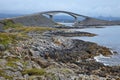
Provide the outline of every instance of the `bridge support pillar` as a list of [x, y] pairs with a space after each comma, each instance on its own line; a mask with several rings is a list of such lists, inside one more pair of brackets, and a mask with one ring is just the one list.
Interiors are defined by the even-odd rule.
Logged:
[[73, 17], [75, 18], [75, 22], [73, 23], [78, 23], [78, 21], [77, 17]]
[[53, 19], [53, 15], [49, 15], [49, 17], [52, 21]]

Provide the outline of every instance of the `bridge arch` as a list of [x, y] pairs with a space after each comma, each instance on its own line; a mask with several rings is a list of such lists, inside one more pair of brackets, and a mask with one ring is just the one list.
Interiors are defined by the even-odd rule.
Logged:
[[43, 15], [48, 15], [49, 17], [49, 18], [53, 20], [53, 16], [57, 14], [62, 13], [67, 14], [73, 17], [75, 21], [75, 24], [77, 22], [79, 17], [88, 18], [88, 16], [85, 16], [78, 14], [66, 11], [48, 11], [44, 12], [39, 13]]

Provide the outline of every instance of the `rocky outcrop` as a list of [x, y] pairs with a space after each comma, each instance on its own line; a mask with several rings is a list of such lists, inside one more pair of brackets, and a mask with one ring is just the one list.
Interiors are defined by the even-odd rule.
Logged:
[[87, 36], [91, 37], [96, 36], [96, 34], [85, 32], [73, 31], [68, 31], [70, 32], [64, 31], [53, 31], [55, 32], [51, 32], [47, 33], [49, 34], [57, 36], [62, 36], [69, 37], [82, 36]]
[[52, 26], [51, 27], [55, 25], [55, 23], [51, 20], [44, 16], [39, 14], [35, 14], [26, 16], [15, 18], [12, 19], [14, 23], [21, 23], [22, 25], [29, 26], [50, 26], [48, 27]]
[[[24, 26], [36, 26], [49, 27], [53, 27], [55, 24], [55, 22], [54, 22], [48, 18], [40, 14], [32, 14], [34, 15], [30, 15], [13, 18], [8, 19], [4, 19], [7, 20], [11, 21], [16, 24], [22, 24]], [[4, 22], [4, 20], [1, 20], [0, 22]], [[0, 26], [1, 26], [1, 25], [0, 24]]]
[[[115, 67], [106, 66], [101, 63], [95, 61], [93, 57], [100, 54], [106, 55], [110, 55], [112, 54], [108, 48], [101, 46], [97, 45], [96, 43], [88, 42], [87, 42], [80, 40], [71, 39], [67, 37], [60, 36], [48, 34], [47, 32], [43, 33], [37, 32], [31, 32], [27, 33], [28, 37], [22, 40], [16, 42], [12, 44], [8, 44], [8, 48], [7, 51], [4, 47], [4, 45], [0, 45], [0, 80], [119, 80], [120, 78], [120, 66], [113, 66]], [[10, 33], [12, 31], [11, 29]], [[16, 30], [15, 34], [17, 32]], [[18, 33], [20, 33], [19, 30]]]
[[86, 18], [86, 19], [82, 21], [76, 22], [74, 26], [105, 26], [116, 25], [120, 25], [120, 21], [109, 21], [103, 20], [92, 18]]

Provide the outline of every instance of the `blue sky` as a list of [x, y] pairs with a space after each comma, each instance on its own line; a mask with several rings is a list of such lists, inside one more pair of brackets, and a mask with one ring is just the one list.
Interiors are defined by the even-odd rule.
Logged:
[[109, 16], [120, 17], [120, 0], [0, 0], [0, 13], [21, 13], [19, 14], [24, 13], [35, 13], [43, 11], [56, 10], [60, 10], [69, 11], [85, 15], [94, 16]]

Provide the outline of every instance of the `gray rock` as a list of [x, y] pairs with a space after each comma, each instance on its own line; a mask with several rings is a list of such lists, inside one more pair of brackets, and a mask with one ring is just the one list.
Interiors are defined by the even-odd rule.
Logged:
[[3, 32], [3, 27], [4, 25], [0, 23], [0, 32]]
[[16, 77], [22, 77], [22, 73], [19, 71], [18, 71], [14, 73]]
[[0, 59], [0, 66], [3, 68], [5, 68], [7, 61], [4, 59]]
[[30, 51], [30, 55], [36, 58], [38, 58], [40, 55], [41, 54], [37, 51], [33, 51], [32, 49], [28, 50]]
[[42, 68], [38, 65], [40, 64], [35, 63], [37, 62], [31, 61], [32, 67], [35, 68], [40, 69]]
[[4, 51], [5, 50], [5, 46], [1, 44], [0, 45], [0, 51]]
[[7, 80], [3, 77], [0, 77], [0, 80]]
[[116, 25], [120, 25], [120, 21], [112, 21], [102, 20], [94, 18], [86, 18], [86, 19], [78, 22], [73, 25], [78, 27], [82, 26], [80, 27], [87, 26], [103, 26]]
[[29, 75], [27, 74], [25, 74], [24, 77], [24, 79], [28, 80], [29, 79]]
[[55, 22], [54, 22], [50, 19], [42, 15], [38, 14], [34, 14], [32, 15], [24, 16], [10, 19], [15, 23], [19, 23], [25, 26], [48, 26], [46, 27], [50, 26], [51, 27], [55, 25]]
[[23, 64], [19, 62], [16, 62], [16, 63], [18, 66], [23, 67]]

